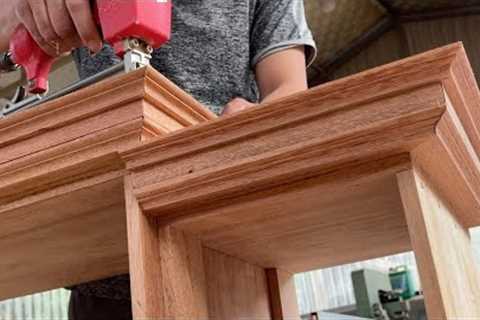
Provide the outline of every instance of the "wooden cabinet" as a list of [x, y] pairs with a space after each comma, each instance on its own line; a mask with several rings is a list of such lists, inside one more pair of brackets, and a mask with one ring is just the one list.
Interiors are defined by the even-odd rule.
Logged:
[[292, 273], [415, 250], [430, 317], [452, 318], [480, 316], [479, 284], [466, 229], [480, 224], [480, 178], [479, 91], [462, 46], [455, 44], [330, 83], [232, 116], [218, 118], [151, 68], [115, 77], [62, 98], [0, 120], [0, 298], [6, 298], [127, 272], [131, 273], [133, 310], [136, 318], [177, 319], [298, 319]]

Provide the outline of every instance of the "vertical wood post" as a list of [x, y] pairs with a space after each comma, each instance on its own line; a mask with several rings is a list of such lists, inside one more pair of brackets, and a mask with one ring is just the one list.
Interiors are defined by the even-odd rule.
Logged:
[[296, 320], [300, 319], [300, 315], [298, 307], [294, 278], [293, 274], [276, 269], [265, 269], [266, 273], [270, 299], [270, 305], [272, 317], [273, 320]]
[[125, 186], [130, 272], [133, 315], [134, 319], [208, 319], [208, 311], [202, 247], [200, 242], [171, 227], [158, 225], [155, 218], [146, 216], [142, 211], [134, 195], [130, 179], [126, 177]]
[[476, 319], [480, 318], [480, 287], [478, 272], [474, 259], [468, 230], [460, 224], [441, 198], [426, 183], [418, 171], [413, 169], [397, 175], [401, 195], [412, 244], [415, 255], [424, 292], [428, 319], [456, 319], [465, 318]]

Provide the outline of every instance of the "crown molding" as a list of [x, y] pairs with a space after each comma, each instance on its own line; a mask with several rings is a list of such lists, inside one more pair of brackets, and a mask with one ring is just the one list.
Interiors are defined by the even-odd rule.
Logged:
[[79, 283], [128, 272], [128, 262], [123, 181], [126, 174], [125, 164], [118, 154], [144, 142], [182, 128], [216, 118], [213, 114], [152, 68], [148, 67], [130, 73], [117, 75], [68, 95], [7, 117], [0, 120], [0, 250], [2, 254], [0, 269], [9, 271], [0, 276], [0, 299], [7, 298]]
[[[410, 250], [409, 238], [396, 182], [396, 174], [414, 167], [421, 171], [453, 210], [458, 220], [466, 227], [479, 225], [480, 165], [479, 159], [480, 143], [478, 126], [480, 97], [477, 85], [462, 45], [457, 43], [310, 89], [305, 92], [240, 113], [191, 127], [120, 153], [132, 182], [135, 195], [144, 213], [155, 217], [159, 224], [171, 225], [199, 237], [207, 246], [265, 267], [279, 267], [292, 272], [298, 272]], [[328, 244], [334, 242], [348, 254], [340, 255], [328, 251]], [[329, 227], [322, 224], [322, 219], [336, 222]], [[314, 234], [297, 234], [298, 230], [311, 230]], [[347, 224], [349, 232], [345, 234], [340, 230]], [[332, 202], [345, 209], [341, 213]], [[326, 235], [315, 234], [321, 228]], [[313, 207], [325, 209], [312, 212]], [[315, 244], [308, 242], [314, 238], [318, 240]]]

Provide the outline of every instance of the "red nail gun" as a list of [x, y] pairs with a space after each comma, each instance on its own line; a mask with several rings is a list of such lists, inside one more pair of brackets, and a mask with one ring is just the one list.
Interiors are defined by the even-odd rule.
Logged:
[[[172, 5], [171, 0], [92, 0], [92, 8], [102, 35], [105, 42], [113, 46], [116, 54], [123, 59], [123, 66], [126, 72], [148, 65], [153, 48], [157, 48], [169, 40], [171, 31], [171, 21]], [[14, 33], [10, 41], [10, 50], [3, 58], [3, 65], [11, 65], [10, 69], [22, 67], [25, 71], [28, 82], [26, 91], [32, 94], [44, 94], [48, 89], [48, 77], [54, 58], [45, 53], [37, 44], [23, 25], [20, 25]], [[91, 80], [84, 80], [76, 87], [80, 87], [92, 82]], [[16, 97], [17, 103], [21, 100]], [[10, 110], [15, 109], [9, 106]], [[37, 96], [35, 100], [40, 100]]]

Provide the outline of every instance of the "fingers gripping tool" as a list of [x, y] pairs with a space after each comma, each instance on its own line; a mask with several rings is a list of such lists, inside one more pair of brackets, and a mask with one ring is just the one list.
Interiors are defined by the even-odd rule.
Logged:
[[[123, 61], [122, 65], [125, 72], [131, 71], [149, 64], [152, 50], [158, 48], [170, 39], [171, 28], [172, 5], [171, 0], [95, 0], [91, 2], [94, 16], [104, 41], [112, 46], [115, 52]], [[27, 106], [32, 102], [36, 104], [48, 92], [48, 77], [55, 59], [43, 51], [34, 40], [24, 25], [19, 25], [14, 32], [10, 40], [9, 52], [0, 55], [0, 68], [4, 73], [20, 68], [24, 70], [28, 85], [19, 87], [9, 106], [10, 110], [15, 109], [21, 109]], [[79, 82], [77, 86], [81, 87], [93, 81], [86, 79]], [[16, 104], [22, 108], [13, 108], [11, 103]], [[75, 85], [68, 90], [68, 93], [75, 89]], [[120, 70], [116, 65], [115, 70]], [[109, 75], [105, 71], [103, 75]], [[99, 79], [104, 78], [95, 76]]]

